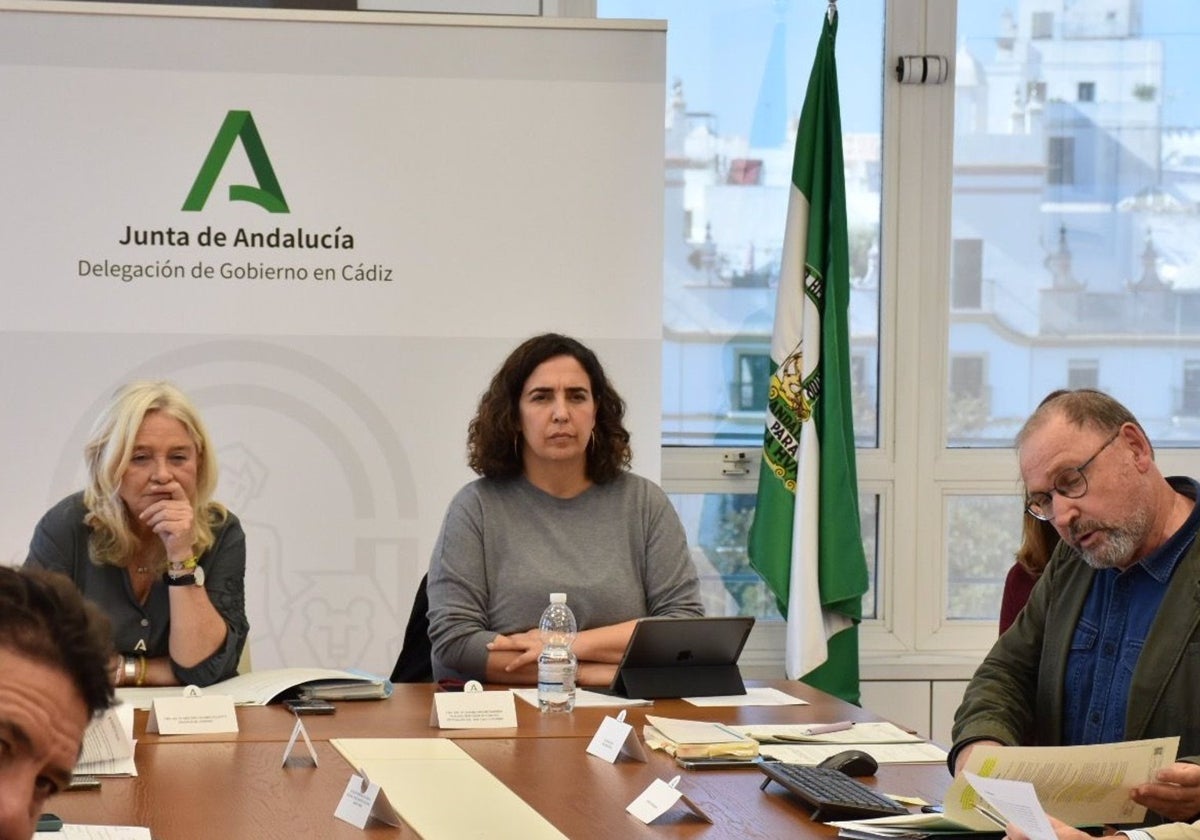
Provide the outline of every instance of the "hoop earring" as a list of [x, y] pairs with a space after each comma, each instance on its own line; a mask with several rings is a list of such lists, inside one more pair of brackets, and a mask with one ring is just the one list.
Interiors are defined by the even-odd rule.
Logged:
[[514, 439], [513, 446], [514, 454], [518, 461], [521, 459], [520, 433], [514, 433]]
[[587, 448], [590, 452], [594, 453], [596, 445], [596, 434], [594, 428], [591, 432]]

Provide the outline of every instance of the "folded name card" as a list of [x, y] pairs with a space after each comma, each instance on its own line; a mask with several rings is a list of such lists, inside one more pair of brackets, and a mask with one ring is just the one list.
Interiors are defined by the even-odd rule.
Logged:
[[621, 754], [640, 762], [647, 762], [646, 754], [631, 725], [624, 723], [626, 712], [622, 709], [616, 718], [609, 716], [605, 718], [585, 751], [613, 764]]
[[646, 824], [663, 815], [678, 802], [682, 802], [690, 811], [711, 825], [712, 820], [699, 806], [676, 788], [681, 778], [676, 776], [669, 782], [659, 779], [654, 780], [646, 790], [626, 808], [626, 811]]
[[370, 781], [364, 770], [360, 769], [358, 776], [353, 774], [335, 811], [335, 817], [361, 829], [365, 828], [368, 821], [374, 819], [395, 827], [403, 827], [403, 821], [378, 784]]
[[463, 692], [438, 692], [433, 695], [433, 705], [431, 709], [430, 725], [441, 728], [466, 729], [517, 728], [514, 695], [508, 691], [484, 691], [478, 682], [468, 682]]
[[189, 685], [182, 697], [156, 697], [151, 706], [146, 732], [166, 735], [189, 734], [237, 733], [239, 729], [232, 697], [225, 695], [203, 695], [198, 688]]
[[296, 722], [284, 753], [281, 766], [287, 767], [290, 759], [294, 761], [303, 757], [293, 757], [292, 752], [297, 742], [298, 736], [302, 736], [308, 752], [308, 759], [313, 767], [318, 767], [318, 757], [301, 719], [297, 716]]

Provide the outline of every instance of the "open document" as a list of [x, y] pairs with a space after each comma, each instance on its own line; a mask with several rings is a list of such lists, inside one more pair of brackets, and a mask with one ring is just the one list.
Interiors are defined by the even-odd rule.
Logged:
[[833, 823], [851, 836], [905, 836], [917, 833], [995, 832], [1004, 830], [986, 813], [989, 809], [967, 780], [967, 772], [986, 778], [1030, 782], [1045, 812], [1073, 826], [1136, 824], [1144, 821], [1146, 809], [1129, 799], [1130, 789], [1154, 778], [1155, 772], [1175, 760], [1180, 738], [1174, 737], [1106, 744], [1068, 747], [1008, 747], [980, 744], [973, 749], [963, 770], [950, 785], [944, 803], [944, 814], [920, 814]]
[[964, 771], [967, 781], [986, 803], [987, 808], [977, 803], [976, 808], [991, 816], [998, 826], [1014, 825], [1031, 840], [1056, 840], [1056, 834], [1045, 812], [1037, 798], [1035, 790], [1030, 782], [1005, 779], [981, 777], [969, 771]]
[[862, 722], [844, 721], [830, 724], [774, 724], [730, 725], [730, 729], [760, 742], [762, 755], [788, 763], [814, 765], [852, 745], [870, 753], [880, 764], [899, 763], [943, 763], [947, 757], [946, 752], [918, 735], [906, 731], [887, 721]]
[[134, 708], [128, 704], [118, 703], [93, 719], [85, 732], [80, 756], [73, 773], [79, 775], [110, 775], [133, 776], [137, 775], [134, 759], [134, 742], [132, 738], [134, 723]]

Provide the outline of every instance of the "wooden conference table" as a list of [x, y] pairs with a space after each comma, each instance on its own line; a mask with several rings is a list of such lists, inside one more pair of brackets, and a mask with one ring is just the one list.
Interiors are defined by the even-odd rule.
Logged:
[[[398, 685], [390, 700], [339, 703], [336, 715], [304, 718], [319, 759], [319, 767], [280, 766], [296, 718], [280, 706], [238, 708], [239, 733], [201, 736], [162, 736], [145, 733], [146, 712], [135, 714], [137, 778], [105, 778], [99, 791], [70, 791], [54, 797], [47, 807], [68, 822], [149, 826], [155, 840], [308, 838], [409, 837], [413, 834], [372, 822], [364, 832], [332, 817], [353, 769], [328, 742], [332, 738], [449, 738], [569, 838], [720, 838], [833, 837], [836, 830], [810, 821], [803, 806], [776, 784], [760, 792], [763, 776], [757, 769], [684, 771], [662, 752], [649, 751], [648, 764], [620, 760], [613, 765], [585, 753], [586, 745], [610, 709], [578, 709], [569, 715], [545, 715], [517, 699], [517, 729], [441, 730], [428, 727], [433, 685]], [[762, 682], [809, 701], [810, 705], [769, 707], [697, 707], [678, 700], [655, 701], [654, 706], [629, 708], [626, 719], [640, 735], [645, 714], [719, 721], [732, 724], [828, 722], [836, 720], [879, 720], [877, 716], [796, 682]], [[883, 765], [876, 778], [863, 781], [885, 792], [939, 801], [951, 779], [943, 765]], [[681, 775], [680, 788], [715, 820], [710, 826], [679, 805], [647, 827], [624, 810], [654, 779]], [[463, 791], [463, 808], [471, 807], [470, 791]], [[303, 754], [302, 743], [292, 754]]]

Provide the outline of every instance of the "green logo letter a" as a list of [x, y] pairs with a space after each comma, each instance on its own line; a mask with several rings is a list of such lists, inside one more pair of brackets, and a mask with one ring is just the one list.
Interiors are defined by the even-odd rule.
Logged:
[[240, 138], [258, 183], [257, 187], [246, 185], [230, 185], [229, 195], [230, 201], [249, 201], [272, 213], [288, 213], [289, 209], [262, 141], [249, 111], [230, 110], [227, 115], [194, 182], [182, 208], [183, 211], [198, 211], [202, 210], [229, 155], [236, 139]]

